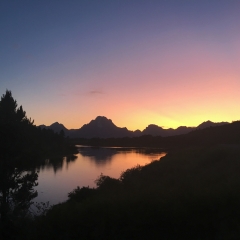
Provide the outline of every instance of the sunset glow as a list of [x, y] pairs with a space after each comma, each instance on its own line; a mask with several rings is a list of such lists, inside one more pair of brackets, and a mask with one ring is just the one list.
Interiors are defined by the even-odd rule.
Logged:
[[130, 130], [143, 129], [152, 123], [166, 128], [176, 128], [180, 126], [196, 126], [205, 121], [210, 120], [215, 122], [240, 120], [240, 88], [240, 1], [233, 1], [124, 1], [59, 1], [34, 3], [29, 1], [13, 2], [3, 1], [0, 5], [1, 26], [0, 49], [0, 82], [1, 96], [7, 88], [12, 91], [13, 96], [37, 125], [43, 124], [49, 125], [57, 121], [69, 129], [78, 128], [100, 115], [111, 119], [118, 127], [126, 127]]

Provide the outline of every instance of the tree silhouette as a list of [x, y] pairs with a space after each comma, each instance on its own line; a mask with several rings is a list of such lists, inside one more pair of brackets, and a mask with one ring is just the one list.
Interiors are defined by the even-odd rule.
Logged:
[[37, 193], [33, 187], [37, 185], [38, 174], [35, 170], [28, 167], [28, 163], [31, 157], [30, 153], [31, 141], [28, 136], [35, 128], [32, 120], [27, 118], [26, 114], [23, 110], [22, 106], [18, 107], [16, 100], [13, 99], [11, 92], [7, 90], [5, 94], [1, 97], [0, 106], [0, 205], [1, 223], [3, 228], [10, 221], [12, 217], [23, 213], [28, 209], [32, 202], [32, 199], [36, 197]]

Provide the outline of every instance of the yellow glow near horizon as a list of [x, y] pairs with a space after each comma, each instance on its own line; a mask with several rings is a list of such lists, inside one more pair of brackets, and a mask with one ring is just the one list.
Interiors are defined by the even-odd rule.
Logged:
[[[149, 56], [149, 59], [135, 59], [127, 60], [121, 59], [112, 64], [110, 69], [105, 69], [100, 72], [90, 72], [80, 78], [73, 75], [65, 76], [59, 79], [62, 84], [61, 89], [64, 89], [64, 94], [55, 95], [50, 99], [40, 99], [41, 103], [40, 107], [32, 106], [31, 111], [26, 110], [28, 115], [35, 119], [35, 123], [49, 125], [57, 121], [63, 124], [69, 129], [76, 129], [96, 118], [98, 116], [104, 116], [112, 120], [115, 125], [119, 127], [126, 127], [130, 130], [144, 130], [149, 124], [153, 124], [166, 128], [176, 128], [180, 126], [197, 126], [203, 122], [209, 120], [215, 122], [227, 121], [231, 122], [239, 119], [238, 109], [240, 101], [239, 88], [240, 90], [239, 72], [234, 64], [233, 66], [230, 61], [226, 62], [218, 52], [208, 52], [204, 46], [198, 46], [196, 44], [182, 50], [177, 46], [169, 52], [164, 61], [158, 62], [158, 56]], [[75, 83], [70, 86], [66, 83], [66, 77]], [[82, 78], [86, 81], [86, 87], [81, 84]], [[186, 50], [183, 61], [182, 59], [184, 50]], [[106, 61], [105, 65], [109, 67]]]

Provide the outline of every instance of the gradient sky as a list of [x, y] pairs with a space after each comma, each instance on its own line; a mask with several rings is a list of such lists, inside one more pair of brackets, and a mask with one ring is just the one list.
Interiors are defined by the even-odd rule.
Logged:
[[150, 123], [165, 127], [196, 126], [207, 119], [215, 122], [240, 120], [240, 0], [234, 0], [99, 0], [0, 0], [0, 84], [1, 96], [8, 89], [12, 91], [13, 96], [37, 125], [43, 124], [49, 125], [57, 121], [69, 128], [78, 128], [100, 115], [111, 119], [118, 127], [126, 127], [131, 130], [143, 129]]

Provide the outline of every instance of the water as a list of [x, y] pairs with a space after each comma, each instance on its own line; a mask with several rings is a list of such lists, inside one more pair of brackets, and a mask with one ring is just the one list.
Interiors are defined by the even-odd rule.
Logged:
[[35, 188], [38, 192], [38, 197], [33, 201], [42, 202], [50, 201], [50, 204], [55, 204], [67, 200], [67, 194], [78, 186], [81, 187], [85, 186], [94, 187], [96, 186], [95, 181], [100, 174], [102, 173], [111, 177], [118, 178], [122, 172], [137, 165], [145, 165], [154, 160], [158, 160], [167, 154], [158, 149], [154, 149], [144, 148], [140, 149], [134, 148], [97, 148], [78, 146], [79, 152], [74, 159], [67, 159], [65, 158], [61, 161], [54, 164], [47, 164], [40, 169], [38, 181], [39, 185]]

